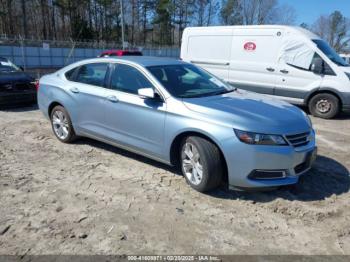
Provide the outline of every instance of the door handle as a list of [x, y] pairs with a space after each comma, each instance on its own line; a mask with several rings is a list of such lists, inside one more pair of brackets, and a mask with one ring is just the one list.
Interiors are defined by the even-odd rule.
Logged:
[[70, 91], [73, 93], [79, 93], [79, 89], [75, 87], [71, 88], [70, 87]]
[[284, 69], [279, 71], [282, 73], [287, 74], [290, 73], [288, 72], [290, 71]]
[[266, 68], [266, 70], [270, 72], [274, 72], [276, 70], [274, 68], [270, 67]]
[[115, 103], [119, 101], [117, 97], [113, 95], [109, 96], [107, 96], [107, 99], [111, 102]]

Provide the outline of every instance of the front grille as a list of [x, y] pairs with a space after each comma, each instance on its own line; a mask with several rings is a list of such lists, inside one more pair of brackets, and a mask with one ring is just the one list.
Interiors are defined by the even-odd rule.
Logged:
[[309, 142], [309, 138], [310, 132], [303, 132], [305, 133], [301, 133], [292, 135], [287, 135], [286, 138], [290, 144], [294, 146], [295, 147], [299, 147], [307, 145]]

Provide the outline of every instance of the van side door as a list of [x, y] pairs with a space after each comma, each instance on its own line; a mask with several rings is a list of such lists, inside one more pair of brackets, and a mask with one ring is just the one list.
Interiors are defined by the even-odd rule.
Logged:
[[229, 74], [229, 82], [239, 88], [259, 93], [272, 95], [277, 79], [278, 75], [277, 68], [278, 70], [277, 60], [278, 52], [281, 42], [283, 31], [277, 28], [275, 29], [238, 28], [233, 30], [233, 36]]
[[231, 54], [232, 29], [220, 28], [215, 33], [211, 32], [204, 34], [200, 31], [198, 32], [194, 31], [184, 40], [187, 41], [187, 50], [182, 50], [182, 55], [184, 60], [191, 63], [195, 64], [200, 67], [201, 67], [216, 76], [226, 81], [228, 80], [229, 74], [229, 66]]

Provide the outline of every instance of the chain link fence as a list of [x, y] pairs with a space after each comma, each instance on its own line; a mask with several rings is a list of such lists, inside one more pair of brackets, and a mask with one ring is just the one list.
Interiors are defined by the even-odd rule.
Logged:
[[[38, 69], [44, 69], [48, 70], [53, 69], [57, 69], [74, 62], [99, 56], [104, 50], [113, 49], [122, 49], [119, 43], [100, 41], [63, 41], [47, 40], [25, 39], [18, 37], [9, 38], [5, 35], [0, 35], [0, 57], [5, 57], [9, 59], [17, 65], [29, 70]], [[151, 56], [179, 58], [180, 53], [180, 47], [148, 46], [129, 46], [128, 50], [139, 50], [146, 56]]]

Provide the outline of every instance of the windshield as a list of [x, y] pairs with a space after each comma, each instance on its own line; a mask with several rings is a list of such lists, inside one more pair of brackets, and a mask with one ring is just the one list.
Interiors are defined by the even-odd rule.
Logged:
[[223, 94], [230, 92], [234, 90], [234, 88], [215, 77], [204, 71], [195, 66], [188, 64], [182, 64], [178, 65], [171, 65], [153, 66], [147, 67], [148, 69], [159, 82], [162, 83], [169, 93], [175, 97], [182, 98], [186, 98], [199, 97]]
[[9, 61], [7, 60], [0, 60], [0, 73], [3, 72], [11, 72], [20, 71], [20, 69], [15, 65]]
[[313, 40], [313, 41], [317, 46], [331, 61], [340, 66], [349, 66], [336, 52], [336, 51], [329, 46], [324, 40]]

